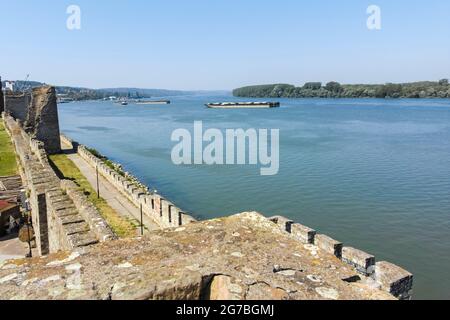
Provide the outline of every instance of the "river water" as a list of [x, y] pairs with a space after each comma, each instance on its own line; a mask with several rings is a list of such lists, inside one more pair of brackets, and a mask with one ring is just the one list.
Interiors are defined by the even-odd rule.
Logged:
[[[172, 105], [129, 105], [125, 107], [109, 102], [79, 102], [59, 105], [60, 123], [63, 132], [79, 142], [95, 148], [112, 159], [123, 164], [126, 169], [186, 211], [201, 219], [217, 217], [250, 210], [259, 211], [269, 216], [283, 215], [357, 248], [374, 254], [378, 260], [386, 260], [400, 265], [415, 275], [415, 299], [450, 299], [450, 100], [304, 99], [280, 99], [281, 109], [231, 110], [206, 109], [204, 103], [237, 100], [231, 97], [198, 95], [171, 98]], [[194, 121], [201, 121], [206, 128], [280, 129], [280, 170], [276, 176], [261, 176], [259, 166], [175, 166], [171, 160], [171, 151], [175, 143], [170, 140], [173, 130], [184, 127], [192, 132]]]

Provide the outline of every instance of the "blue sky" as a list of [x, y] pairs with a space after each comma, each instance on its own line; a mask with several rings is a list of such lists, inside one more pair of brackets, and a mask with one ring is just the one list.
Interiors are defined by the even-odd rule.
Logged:
[[[344, 0], [340, 1], [330, 0], [133, 0], [124, 1], [93, 0], [39, 0], [0, 0], [0, 21], [3, 37], [0, 47], [0, 74], [5, 79], [23, 79], [30, 73], [32, 79], [53, 84], [94, 87], [112, 87], [125, 86], [178, 89], [230, 89], [244, 85], [281, 82], [299, 85], [307, 81], [338, 81], [344, 83], [375, 83], [432, 80], [450, 77], [450, 0]], [[371, 31], [366, 28], [366, 8], [372, 4], [380, 6], [382, 15], [382, 30]], [[82, 11], [81, 30], [69, 31], [66, 27], [66, 8], [72, 4], [79, 5]]]

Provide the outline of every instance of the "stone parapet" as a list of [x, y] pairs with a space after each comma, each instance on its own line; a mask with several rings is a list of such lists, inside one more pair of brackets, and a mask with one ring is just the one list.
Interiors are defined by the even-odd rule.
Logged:
[[77, 152], [88, 164], [95, 168], [98, 168], [99, 173], [109, 181], [120, 192], [127, 197], [129, 201], [139, 208], [142, 206], [143, 213], [145, 214], [158, 224], [162, 228], [169, 228], [182, 226], [196, 221], [193, 217], [184, 212], [172, 203], [156, 193], [149, 193], [141, 187], [137, 185], [108, 166], [100, 159], [94, 155], [84, 146], [72, 141], [68, 138], [63, 138], [63, 140], [77, 145]]
[[375, 268], [374, 279], [380, 284], [382, 289], [388, 292], [402, 300], [410, 300], [412, 296], [413, 280], [413, 275], [407, 271], [393, 264], [388, 262], [383, 261], [381, 262], [377, 262]]
[[[311, 251], [316, 254], [320, 252], [331, 255], [352, 267], [369, 282], [373, 279], [374, 285], [391, 294], [401, 300], [411, 300], [413, 283], [413, 275], [400, 267], [388, 262], [377, 262], [374, 256], [363, 251], [350, 247], [345, 246], [340, 242], [326, 235], [320, 234], [316, 234], [316, 231], [310, 228], [294, 222], [286, 217], [276, 216], [267, 219], [277, 225], [280, 230], [289, 234], [294, 239], [308, 246]], [[360, 277], [350, 277], [345, 280], [350, 282], [359, 281]]]
[[375, 271], [375, 257], [363, 251], [350, 247], [343, 247], [342, 252], [342, 261], [346, 262], [354, 267], [361, 273], [367, 276], [372, 275]]
[[70, 148], [71, 149], [76, 151], [78, 144], [71, 139], [66, 136], [62, 134], [60, 134], [60, 139], [62, 144]]
[[292, 233], [292, 226], [294, 222], [293, 221], [281, 216], [275, 216], [273, 217], [268, 218], [268, 219], [276, 224], [280, 227], [282, 231], [285, 231], [289, 233]]
[[343, 245], [342, 243], [326, 235], [320, 234], [319, 234], [315, 236], [314, 244], [320, 248], [320, 249], [332, 254], [338, 258], [341, 258]]
[[302, 242], [306, 244], [313, 244], [315, 240], [315, 237], [317, 233], [315, 230], [308, 227], [302, 225], [298, 223], [294, 223], [291, 228], [293, 232], [291, 232], [293, 236]]
[[96, 246], [30, 260], [6, 262], [0, 265], [0, 299], [55, 300], [75, 299], [110, 300], [197, 300], [229, 299], [238, 300], [395, 300], [391, 294], [374, 286], [370, 278], [363, 278], [356, 282], [349, 282], [345, 279], [355, 278], [357, 274], [353, 268], [325, 252], [320, 252], [320, 260], [310, 247], [301, 243], [259, 214], [250, 212], [224, 218], [205, 221], [165, 230], [153, 231], [144, 237], [112, 241]]

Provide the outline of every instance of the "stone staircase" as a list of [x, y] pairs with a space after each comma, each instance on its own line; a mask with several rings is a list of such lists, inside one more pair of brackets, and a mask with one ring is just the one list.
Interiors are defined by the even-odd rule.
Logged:
[[99, 242], [95, 233], [91, 230], [89, 225], [77, 210], [72, 200], [59, 188], [48, 192], [47, 194], [52, 203], [52, 207], [59, 219], [65, 231], [69, 244], [74, 248], [87, 246], [95, 244]]
[[[58, 238], [59, 244], [53, 246], [56, 248], [72, 250], [71, 249], [93, 245], [99, 243], [99, 239], [91, 229], [89, 224], [79, 212], [72, 200], [61, 188], [61, 181], [53, 170], [49, 163], [45, 152], [40, 154], [34, 153], [30, 144], [24, 136], [17, 124], [10, 122], [12, 135], [16, 151], [20, 158], [22, 175], [28, 185], [33, 185], [34, 190], [39, 190], [46, 195], [47, 215], [47, 222], [49, 229], [53, 227], [52, 235], [54, 239]], [[58, 234], [57, 238], [54, 234]]]

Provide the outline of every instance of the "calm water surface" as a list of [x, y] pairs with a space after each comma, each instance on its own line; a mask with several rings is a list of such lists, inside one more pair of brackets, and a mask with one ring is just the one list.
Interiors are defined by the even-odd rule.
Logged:
[[[247, 110], [209, 110], [202, 105], [208, 102], [237, 100], [229, 97], [192, 96], [172, 98], [172, 104], [167, 106], [131, 105], [124, 107], [107, 102], [84, 102], [60, 105], [60, 121], [63, 132], [77, 141], [95, 148], [116, 161], [185, 210], [200, 218], [211, 218], [254, 209], [268, 215], [282, 214], [351, 245], [376, 255], [378, 260], [387, 260], [400, 265], [415, 274], [415, 298], [450, 299], [450, 100], [360, 100], [280, 99], [281, 109]], [[171, 132], [178, 128], [192, 129], [195, 120], [203, 120], [204, 126], [222, 129], [233, 128], [280, 128], [280, 172], [277, 176], [262, 177], [257, 166], [174, 166], [171, 161]]]

